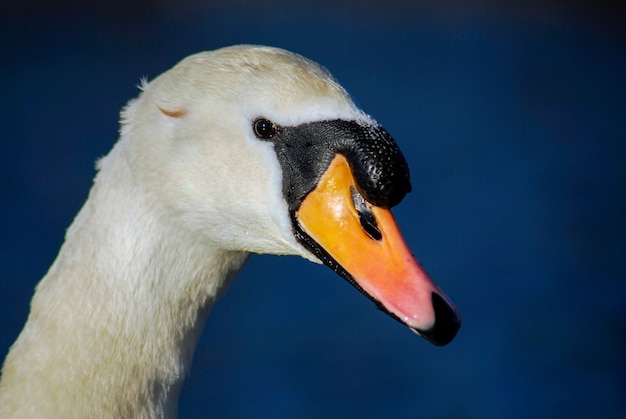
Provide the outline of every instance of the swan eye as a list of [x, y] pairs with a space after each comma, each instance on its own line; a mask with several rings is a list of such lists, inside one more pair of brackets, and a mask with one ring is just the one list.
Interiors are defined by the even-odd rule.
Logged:
[[255, 134], [258, 138], [265, 139], [270, 139], [274, 138], [277, 134], [277, 129], [276, 125], [272, 122], [264, 118], [259, 118], [254, 121], [253, 127]]

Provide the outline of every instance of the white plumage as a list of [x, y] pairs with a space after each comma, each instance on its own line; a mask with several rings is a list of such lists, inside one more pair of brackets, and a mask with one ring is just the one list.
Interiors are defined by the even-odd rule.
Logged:
[[138, 417], [175, 416], [177, 394], [192, 357], [197, 339], [212, 304], [246, 260], [248, 252], [298, 255], [318, 261], [294, 239], [280, 185], [281, 171], [271, 146], [254, 138], [250, 121], [260, 114], [286, 126], [325, 118], [368, 119], [323, 68], [301, 57], [275, 48], [238, 46], [191, 56], [141, 89], [143, 93], [122, 111], [121, 137], [111, 152], [97, 163], [99, 170], [88, 199], [67, 232], [66, 239], [53, 265], [38, 285], [28, 321], [5, 361], [0, 388], [0, 418]]

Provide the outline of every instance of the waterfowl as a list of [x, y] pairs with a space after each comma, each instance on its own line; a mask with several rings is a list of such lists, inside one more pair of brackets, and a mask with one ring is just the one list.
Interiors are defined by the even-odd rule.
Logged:
[[57, 258], [36, 288], [27, 322], [4, 362], [0, 384], [0, 418], [71, 417], [176, 417], [178, 391], [191, 362], [196, 342], [212, 304], [220, 296], [251, 253], [295, 255], [329, 266], [390, 315], [436, 345], [448, 344], [460, 328], [460, 316], [450, 301], [421, 268], [404, 243], [390, 210], [411, 190], [408, 165], [390, 134], [359, 108], [326, 69], [305, 58], [280, 49], [256, 46], [235, 46], [190, 56], [151, 82], [143, 82], [140, 95], [122, 110], [120, 137], [108, 155], [98, 161], [96, 178], [87, 200], [69, 228]]

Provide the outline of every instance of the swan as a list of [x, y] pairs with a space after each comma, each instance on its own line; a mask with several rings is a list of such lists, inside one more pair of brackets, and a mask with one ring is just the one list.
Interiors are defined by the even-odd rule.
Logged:
[[139, 97], [130, 101], [121, 113], [120, 138], [109, 153], [96, 163], [97, 174], [87, 200], [66, 233], [65, 241], [49, 270], [37, 286], [27, 321], [4, 361], [0, 385], [0, 418], [65, 418], [176, 417], [179, 388], [189, 368], [197, 340], [210, 309], [251, 253], [294, 255], [329, 266], [392, 317], [435, 344], [444, 345], [454, 338], [461, 323], [457, 309], [421, 268], [405, 244], [390, 211], [410, 190], [408, 165], [390, 134], [359, 108], [325, 68], [301, 56], [279, 49], [260, 46], [233, 46], [190, 56], [149, 83], [143, 80]]

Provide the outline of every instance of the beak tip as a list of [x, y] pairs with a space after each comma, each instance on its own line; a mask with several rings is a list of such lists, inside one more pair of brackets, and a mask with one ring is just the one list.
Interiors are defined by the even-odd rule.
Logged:
[[412, 330], [436, 346], [445, 346], [453, 340], [461, 326], [461, 317], [457, 310], [440, 295], [432, 292], [432, 302], [435, 314], [435, 321], [432, 327], [426, 330]]

